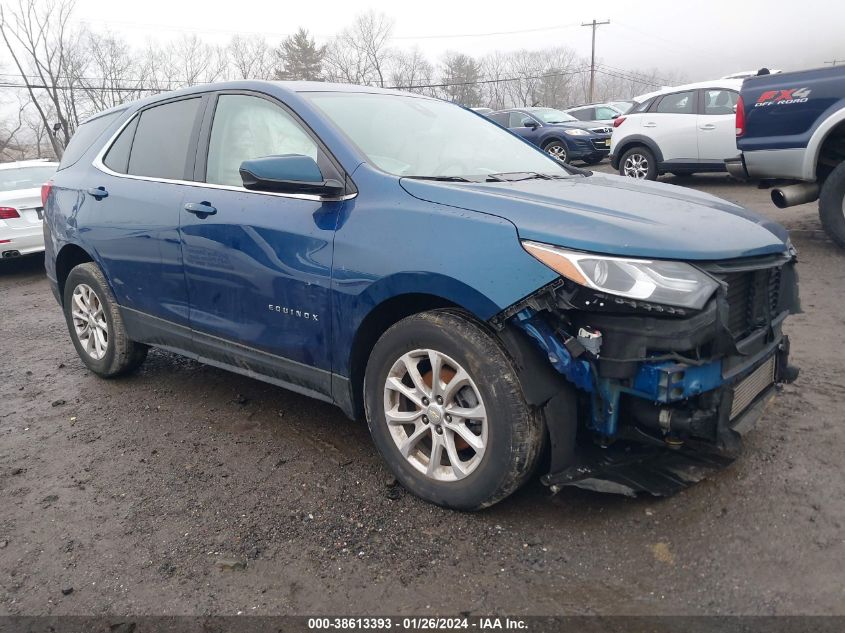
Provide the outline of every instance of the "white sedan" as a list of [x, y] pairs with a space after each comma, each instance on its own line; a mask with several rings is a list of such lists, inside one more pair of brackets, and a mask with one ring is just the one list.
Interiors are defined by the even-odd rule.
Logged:
[[3, 259], [40, 252], [44, 250], [44, 243], [42, 222], [43, 210], [41, 195], [41, 186], [51, 178], [57, 169], [58, 163], [41, 160], [31, 160], [0, 164], [0, 255]]

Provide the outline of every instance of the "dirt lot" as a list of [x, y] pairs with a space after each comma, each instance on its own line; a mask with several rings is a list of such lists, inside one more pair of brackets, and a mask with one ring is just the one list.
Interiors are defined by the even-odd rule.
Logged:
[[137, 375], [107, 382], [88, 373], [77, 358], [37, 257], [0, 265], [3, 364], [0, 377], [0, 614], [359, 614], [370, 613], [647, 614], [845, 614], [845, 501], [843, 400], [845, 396], [845, 254], [821, 238], [814, 205], [777, 212], [765, 192], [715, 176], [664, 180], [703, 189], [769, 214], [796, 231], [805, 314], [790, 319], [787, 328], [802, 376], [777, 399], [760, 427], [748, 437], [745, 456], [723, 472], [668, 500], [630, 499], [567, 489], [553, 497], [537, 482], [489, 511], [463, 515], [432, 507], [393, 487], [363, 425], [347, 420], [339, 410], [268, 385], [155, 351]]

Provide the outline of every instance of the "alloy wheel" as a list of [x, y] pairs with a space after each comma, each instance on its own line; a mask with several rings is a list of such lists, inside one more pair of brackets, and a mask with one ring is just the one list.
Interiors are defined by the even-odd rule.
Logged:
[[108, 327], [102, 303], [92, 288], [86, 284], [80, 284], [73, 290], [71, 311], [75, 333], [81, 345], [87, 354], [96, 360], [101, 360], [105, 355], [108, 349]]
[[546, 148], [546, 152], [553, 157], [565, 163], [567, 159], [567, 154], [566, 147], [559, 143], [553, 143]]
[[385, 420], [395, 445], [410, 465], [430, 479], [447, 482], [460, 480], [472, 473], [480, 464], [485, 454], [488, 433], [487, 414], [480, 392], [467, 371], [451, 358], [435, 350], [418, 349], [405, 354], [396, 361], [389, 372], [384, 387], [384, 402]]
[[648, 157], [638, 153], [633, 153], [628, 156], [625, 161], [623, 167], [624, 175], [630, 177], [638, 179], [646, 179], [649, 169]]

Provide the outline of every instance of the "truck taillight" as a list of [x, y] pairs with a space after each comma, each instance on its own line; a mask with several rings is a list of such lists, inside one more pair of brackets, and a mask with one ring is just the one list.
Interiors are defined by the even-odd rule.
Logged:
[[41, 195], [42, 207], [46, 207], [46, 203], [50, 192], [52, 187], [52, 181], [49, 181], [41, 185]]
[[739, 96], [736, 106], [735, 127], [736, 136], [739, 137], [743, 136], [745, 132], [745, 117], [744, 102], [742, 96]]
[[0, 220], [5, 220], [19, 218], [20, 216], [18, 210], [15, 208], [2, 206], [0, 209]]
[[624, 116], [619, 116], [614, 119], [613, 120], [613, 127], [616, 128], [620, 126], [626, 119]]

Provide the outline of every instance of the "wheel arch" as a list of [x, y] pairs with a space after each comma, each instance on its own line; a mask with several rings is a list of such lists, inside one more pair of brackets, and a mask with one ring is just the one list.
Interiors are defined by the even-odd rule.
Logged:
[[640, 135], [631, 135], [623, 140], [616, 149], [614, 154], [618, 156], [620, 161], [623, 155], [632, 148], [640, 145], [644, 146], [654, 154], [659, 170], [664, 161], [662, 153], [656, 143], [648, 137]]
[[811, 170], [815, 179], [821, 184], [837, 164], [845, 160], [845, 110], [842, 110], [839, 119], [832, 127], [828, 127], [824, 136], [817, 145], [813, 153]]
[[73, 268], [83, 263], [92, 262], [96, 263], [94, 258], [82, 247], [74, 243], [66, 243], [59, 251], [56, 256], [55, 262], [56, 280], [58, 285], [59, 297], [63, 303], [65, 283], [70, 272]]

